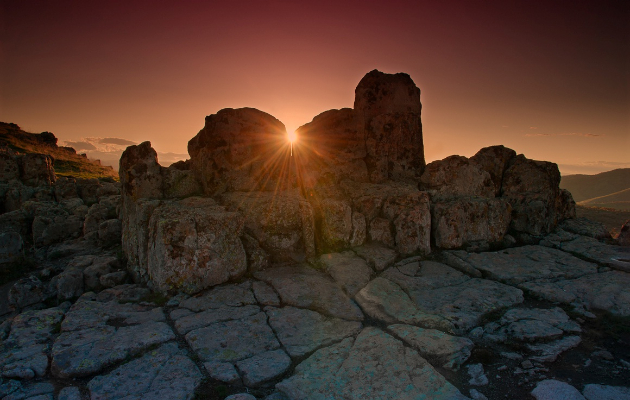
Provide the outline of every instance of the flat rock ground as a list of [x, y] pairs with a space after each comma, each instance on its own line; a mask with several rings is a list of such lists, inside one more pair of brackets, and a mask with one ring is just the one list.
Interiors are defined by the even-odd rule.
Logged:
[[[559, 230], [536, 245], [491, 252], [444, 251], [426, 258], [414, 257], [402, 259], [391, 250], [372, 245], [341, 253], [327, 254], [307, 265], [272, 268], [252, 274], [235, 283], [218, 286], [191, 297], [181, 294], [168, 299], [137, 285], [125, 284], [95, 293], [89, 291], [72, 302], [4, 315], [0, 331], [0, 399], [222, 399], [232, 394], [247, 393], [260, 399], [466, 399], [527, 399], [540, 382], [536, 395], [551, 387], [542, 398], [562, 398], [556, 384], [568, 383], [580, 398], [630, 398], [630, 253], [622, 248]], [[75, 254], [55, 262], [70, 264]]]

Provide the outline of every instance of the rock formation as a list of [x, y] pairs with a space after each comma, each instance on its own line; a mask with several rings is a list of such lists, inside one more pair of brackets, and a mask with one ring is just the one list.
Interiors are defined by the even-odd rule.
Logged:
[[[371, 72], [358, 84], [354, 109], [327, 110], [299, 129], [292, 157], [282, 122], [255, 109], [226, 109], [207, 117], [205, 127], [189, 143], [190, 159], [162, 168], [149, 141], [127, 148], [120, 160], [120, 183], [57, 176], [45, 156], [22, 157], [7, 151], [1, 153], [0, 269], [22, 273], [6, 287], [6, 302], [0, 302], [0, 398], [190, 398], [210, 395], [231, 398], [299, 399], [316, 398], [467, 398], [539, 396], [560, 386], [578, 396], [626, 396], [630, 388], [603, 385], [595, 371], [607, 371], [606, 383], [628, 382], [628, 343], [593, 330], [605, 325], [602, 313], [624, 327], [630, 314], [630, 265], [627, 248], [620, 246], [597, 224], [575, 217], [575, 205], [569, 193], [558, 189], [559, 175], [556, 164], [530, 160], [503, 146], [486, 147], [470, 158], [453, 156], [424, 165], [419, 90], [408, 75]], [[588, 386], [575, 388], [550, 378], [576, 373]], [[573, 373], [554, 361], [565, 352]], [[628, 223], [617, 241], [624, 245]], [[37, 139], [52, 143], [50, 134]], [[588, 333], [588, 348], [580, 343]]]

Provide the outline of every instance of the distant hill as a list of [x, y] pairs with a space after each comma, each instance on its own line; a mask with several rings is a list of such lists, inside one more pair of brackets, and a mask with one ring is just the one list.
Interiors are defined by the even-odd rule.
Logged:
[[0, 122], [0, 147], [7, 147], [19, 153], [27, 154], [30, 153], [36, 153], [47, 154], [53, 157], [54, 161], [54, 168], [56, 175], [63, 176], [71, 176], [77, 178], [104, 178], [118, 180], [118, 173], [108, 166], [102, 166], [98, 160], [90, 160], [83, 154], [77, 154], [75, 148], [69, 147], [57, 146], [57, 139], [53, 133], [47, 132], [36, 134], [23, 131], [17, 124]]
[[[579, 174], [563, 176], [560, 183], [560, 187], [569, 190], [572, 194], [575, 201], [579, 202], [611, 195], [616, 194], [630, 188], [630, 168], [623, 168], [601, 173], [594, 175], [583, 175]], [[628, 199], [626, 194], [621, 194], [617, 199], [624, 201]]]
[[630, 188], [624, 190], [604, 196], [597, 197], [586, 200], [579, 202], [580, 205], [592, 207], [597, 207], [612, 208], [620, 210], [625, 210], [630, 211]]

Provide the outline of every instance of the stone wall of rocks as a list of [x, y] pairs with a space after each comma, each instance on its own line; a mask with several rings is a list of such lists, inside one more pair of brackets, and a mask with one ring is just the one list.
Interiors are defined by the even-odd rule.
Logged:
[[269, 114], [251, 108], [225, 109], [207, 117], [204, 128], [188, 143], [190, 160], [163, 168], [149, 142], [127, 148], [121, 159], [123, 246], [133, 278], [138, 282], [152, 282], [160, 291], [181, 290], [192, 293], [250, 272], [262, 269], [271, 263], [301, 262], [319, 255], [379, 242], [402, 255], [429, 254], [432, 249], [485, 249], [506, 247], [519, 242], [533, 242], [552, 231], [561, 220], [575, 217], [575, 205], [569, 193], [558, 188], [560, 174], [555, 164], [530, 160], [502, 146], [484, 148], [471, 158], [453, 156], [425, 165], [422, 138], [420, 91], [407, 74], [385, 74], [375, 70], [367, 74], [357, 86], [354, 109], [328, 110], [297, 130], [297, 142], [289, 143], [284, 125]]

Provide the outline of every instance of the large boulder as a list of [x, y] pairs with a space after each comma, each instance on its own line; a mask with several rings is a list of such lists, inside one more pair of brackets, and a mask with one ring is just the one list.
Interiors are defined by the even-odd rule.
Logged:
[[337, 110], [328, 110], [318, 115], [310, 122], [300, 127], [296, 132], [297, 138], [294, 149], [296, 158], [300, 166], [300, 182], [304, 187], [311, 188], [318, 184], [337, 183], [344, 179], [349, 179], [360, 182], [369, 182], [367, 166], [365, 160], [367, 153], [364, 133], [354, 110], [347, 108]]
[[495, 190], [493, 182], [489, 173], [483, 169], [480, 165], [462, 156], [453, 155], [441, 160], [434, 161], [427, 165], [421, 178], [421, 187], [429, 192], [432, 201], [436, 202], [449, 201], [461, 197], [477, 196], [482, 197], [495, 197]]
[[357, 86], [355, 93], [354, 109], [365, 132], [367, 156], [366, 161], [371, 181], [378, 183], [390, 179], [394, 180], [415, 179], [421, 175], [425, 165], [421, 118], [420, 90], [415, 84], [409, 75], [403, 73], [389, 74], [374, 70], [364, 76]]
[[134, 201], [140, 198], [162, 198], [162, 180], [161, 167], [158, 162], [156, 151], [151, 147], [151, 143], [147, 141], [137, 145], [129, 146], [123, 153], [120, 158], [119, 171], [120, 181], [122, 186], [123, 198], [130, 197]]
[[480, 165], [481, 169], [489, 173], [491, 179], [494, 185], [495, 192], [495, 196], [499, 196], [501, 192], [501, 189], [504, 172], [508, 167], [510, 162], [516, 155], [515, 151], [500, 145], [482, 148], [469, 160]]
[[274, 190], [280, 185], [286, 189], [298, 184], [289, 159], [290, 144], [287, 138], [286, 129], [282, 123], [271, 115], [252, 108], [243, 108], [239, 109], [225, 109], [206, 117], [204, 128], [188, 142], [188, 149], [191, 159], [191, 168], [201, 183], [206, 194], [213, 195], [229, 191]]
[[184, 200], [164, 202], [154, 210], [149, 221], [149, 235], [147, 255], [148, 274], [155, 287], [162, 292], [173, 291], [181, 291], [191, 294], [240, 276], [245, 273], [247, 266], [246, 254], [240, 239], [244, 223], [243, 217], [238, 213], [227, 211], [210, 199], [192, 197]]
[[45, 185], [48, 186], [52, 185], [55, 181], [56, 177], [53, 166], [54, 161], [52, 157], [44, 154], [31, 153], [22, 155], [19, 157], [20, 171], [20, 178], [26, 185], [33, 186]]
[[0, 181], [6, 182], [19, 179], [20, 171], [18, 162], [17, 157], [13, 154], [11, 154], [7, 151], [2, 151], [0, 154]]
[[557, 165], [553, 163], [528, 159], [522, 155], [518, 155], [513, 160], [504, 174], [502, 184], [502, 197], [509, 201], [513, 209], [512, 222], [511, 228], [516, 231], [535, 236], [547, 234], [554, 230], [558, 223], [564, 219], [575, 215], [574, 204], [569, 192], [559, 190], [560, 174]]

